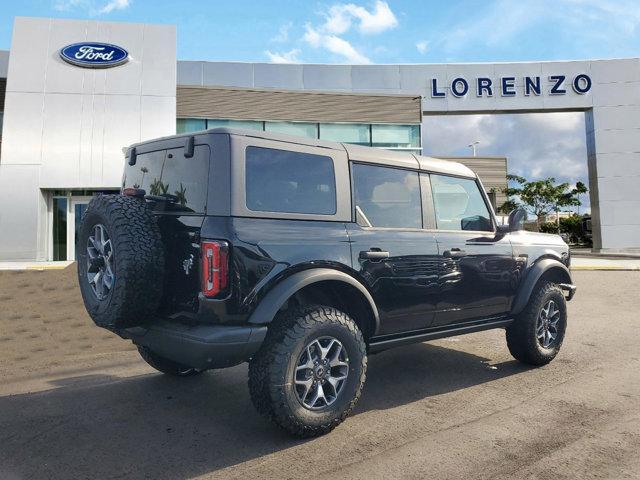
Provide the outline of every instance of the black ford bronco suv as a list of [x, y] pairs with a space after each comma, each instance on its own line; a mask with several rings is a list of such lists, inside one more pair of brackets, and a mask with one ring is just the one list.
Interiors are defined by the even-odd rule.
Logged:
[[508, 225], [498, 225], [478, 176], [461, 164], [405, 153], [253, 131], [214, 129], [135, 144], [127, 150], [121, 194], [95, 196], [84, 214], [76, 246], [79, 281], [85, 306], [96, 324], [134, 342], [144, 360], [164, 374], [188, 376], [249, 361], [249, 391], [257, 410], [294, 435], [313, 436], [328, 432], [346, 418], [359, 399], [365, 379], [368, 354], [401, 345], [495, 328], [506, 329], [507, 345], [514, 358], [531, 365], [545, 365], [557, 355], [563, 341], [567, 319], [566, 301], [576, 292], [569, 273], [570, 251], [560, 236], [523, 232], [524, 211], [512, 211]]

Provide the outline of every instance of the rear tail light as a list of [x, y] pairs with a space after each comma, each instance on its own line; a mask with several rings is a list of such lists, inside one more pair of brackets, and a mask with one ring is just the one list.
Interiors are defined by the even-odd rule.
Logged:
[[227, 291], [229, 282], [228, 280], [229, 247], [227, 243], [222, 241], [203, 241], [201, 244], [201, 264], [202, 292], [205, 296], [210, 298], [219, 296]]

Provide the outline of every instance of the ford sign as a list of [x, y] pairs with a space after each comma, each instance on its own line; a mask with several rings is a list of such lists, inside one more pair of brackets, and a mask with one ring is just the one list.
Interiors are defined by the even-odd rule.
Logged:
[[66, 46], [60, 50], [60, 55], [62, 59], [71, 64], [82, 67], [89, 68], [105, 68], [117, 66], [126, 63], [129, 58], [128, 52], [124, 49], [118, 46], [106, 43], [92, 42], [85, 42], [81, 43], [77, 43]]

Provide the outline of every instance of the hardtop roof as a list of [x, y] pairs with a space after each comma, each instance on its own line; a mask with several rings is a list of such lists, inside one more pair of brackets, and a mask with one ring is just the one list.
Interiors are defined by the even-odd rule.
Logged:
[[410, 152], [395, 151], [378, 148], [329, 141], [270, 132], [246, 129], [220, 127], [211, 129], [168, 136], [133, 144], [128, 148], [150, 146], [154, 143], [210, 134], [227, 134], [282, 142], [345, 151], [350, 160], [389, 166], [414, 169], [436, 173], [441, 173], [466, 177], [475, 178], [476, 174], [472, 170], [460, 163], [442, 159], [414, 154]]

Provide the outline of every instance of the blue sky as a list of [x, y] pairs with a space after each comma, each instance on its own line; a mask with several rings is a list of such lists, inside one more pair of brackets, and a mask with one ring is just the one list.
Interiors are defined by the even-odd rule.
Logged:
[[[640, 56], [640, 0], [533, 0], [457, 1], [365, 0], [295, 1], [189, 0], [175, 1], [125, 0], [23, 0], [0, 2], [0, 49], [10, 49], [13, 16], [33, 16], [176, 24], [178, 28], [178, 58], [182, 60], [217, 60], [327, 63], [433, 63], [556, 60], [632, 57]], [[584, 113], [550, 113], [521, 115], [478, 115], [435, 117], [425, 120], [425, 153], [436, 155], [464, 155], [470, 153], [466, 144], [478, 140], [480, 155], [507, 155], [509, 171], [533, 179], [552, 176], [572, 184], [578, 181], [587, 182]], [[585, 197], [582, 212], [589, 209], [589, 200]]]
[[178, 24], [178, 53], [180, 59], [262, 61], [270, 60], [331, 63], [422, 63], [573, 59], [636, 56], [640, 48], [640, 6], [638, 1], [619, 0], [454, 1], [364, 0], [352, 1], [226, 1], [74, 0], [28, 0], [16, 2], [4, 1], [0, 3], [0, 48], [9, 49], [12, 18], [17, 15], [75, 18], [90, 18], [124, 21]]

